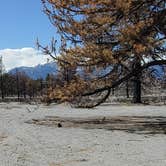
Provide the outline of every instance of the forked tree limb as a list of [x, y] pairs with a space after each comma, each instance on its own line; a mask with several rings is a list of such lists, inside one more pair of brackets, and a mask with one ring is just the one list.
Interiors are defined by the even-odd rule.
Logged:
[[146, 69], [152, 66], [159, 65], [164, 65], [166, 64], [166, 60], [155, 60], [157, 61], [153, 61], [148, 63], [144, 65], [138, 69], [135, 69], [125, 76], [112, 84], [113, 85], [102, 87], [104, 88], [99, 88], [92, 92], [89, 92], [82, 95], [84, 96], [88, 96], [93, 95], [97, 93], [104, 92], [102, 91], [107, 91], [120, 85], [121, 83], [126, 81], [133, 77], [134, 75], [144, 70], [145, 69]]

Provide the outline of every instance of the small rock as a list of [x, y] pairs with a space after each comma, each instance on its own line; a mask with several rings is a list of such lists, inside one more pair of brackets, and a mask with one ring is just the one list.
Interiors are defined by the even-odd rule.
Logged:
[[57, 124], [58, 128], [61, 128], [63, 126], [61, 125], [63, 124], [59, 123]]

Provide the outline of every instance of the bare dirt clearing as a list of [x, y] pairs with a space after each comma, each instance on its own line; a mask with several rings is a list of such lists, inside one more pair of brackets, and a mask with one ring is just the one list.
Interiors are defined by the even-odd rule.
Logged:
[[[93, 165], [98, 166], [141, 166], [166, 166], [166, 136], [165, 132], [166, 110], [166, 106], [126, 106], [128, 105], [119, 106], [115, 105], [103, 106], [93, 109], [74, 109], [67, 105], [53, 105], [47, 106], [34, 104], [34, 105], [14, 103], [0, 103], [0, 166], [72, 166], [89, 166]], [[62, 126], [57, 127], [59, 122]]]

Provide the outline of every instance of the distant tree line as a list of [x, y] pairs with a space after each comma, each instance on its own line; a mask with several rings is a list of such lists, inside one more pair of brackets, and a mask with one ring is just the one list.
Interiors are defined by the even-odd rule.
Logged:
[[[25, 73], [17, 71], [15, 74], [4, 73], [1, 75], [0, 84], [0, 96], [2, 100], [7, 99], [17, 100], [19, 101], [28, 99], [31, 100], [38, 98], [38, 99], [42, 99], [46, 102], [58, 101], [58, 98], [56, 99], [51, 98], [50, 93], [51, 92], [56, 88], [57, 89], [66, 86], [67, 82], [70, 81], [75, 74], [75, 69], [71, 70], [64, 68], [63, 67], [57, 76], [50, 74], [49, 73], [45, 79], [40, 78], [35, 80], [27, 76]], [[144, 81], [142, 85], [142, 88], [146, 90], [147, 87], [154, 86], [154, 87], [160, 85], [157, 83], [163, 83], [162, 88], [164, 89], [166, 88], [165, 79], [166, 79], [164, 76], [162, 79], [158, 79], [149, 73], [150, 74], [146, 73], [143, 79]], [[123, 89], [123, 96], [127, 98], [131, 98], [133, 93], [132, 84], [132, 80], [129, 80], [121, 85], [120, 87], [113, 88], [111, 93], [114, 95], [114, 93], [121, 89]], [[87, 79], [87, 76], [85, 72], [81, 77], [84, 77], [84, 79]], [[70, 94], [70, 90], [65, 88], [64, 87], [64, 91], [69, 91]], [[81, 84], [79, 84], [79, 89], [81, 86]], [[107, 80], [105, 80], [106, 82], [107, 84]], [[57, 92], [55, 93], [58, 93], [58, 89]], [[74, 89], [77, 90], [77, 88]], [[78, 78], [79, 80], [79, 75]]]
[[48, 74], [45, 80], [41, 78], [36, 80], [34, 80], [26, 75], [25, 73], [20, 72], [16, 72], [16, 74], [3, 73], [1, 76], [0, 83], [0, 94], [2, 99], [9, 98], [14, 98], [18, 100], [25, 99], [31, 99], [39, 97], [42, 97], [47, 94], [47, 90], [51, 87], [55, 86], [56, 81], [57, 81], [55, 77], [52, 75]]

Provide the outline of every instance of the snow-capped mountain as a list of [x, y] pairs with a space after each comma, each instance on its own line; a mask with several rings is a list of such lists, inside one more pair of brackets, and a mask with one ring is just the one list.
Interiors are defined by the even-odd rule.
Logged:
[[40, 64], [34, 67], [18, 67], [13, 69], [8, 72], [11, 74], [16, 74], [16, 72], [19, 72], [24, 73], [31, 78], [35, 80], [38, 79], [43, 78], [41, 79], [45, 79], [48, 74], [51, 74], [56, 75], [57, 73], [57, 68], [58, 68], [56, 63], [54, 62], [49, 62], [51, 63], [47, 63], [42, 65]]

